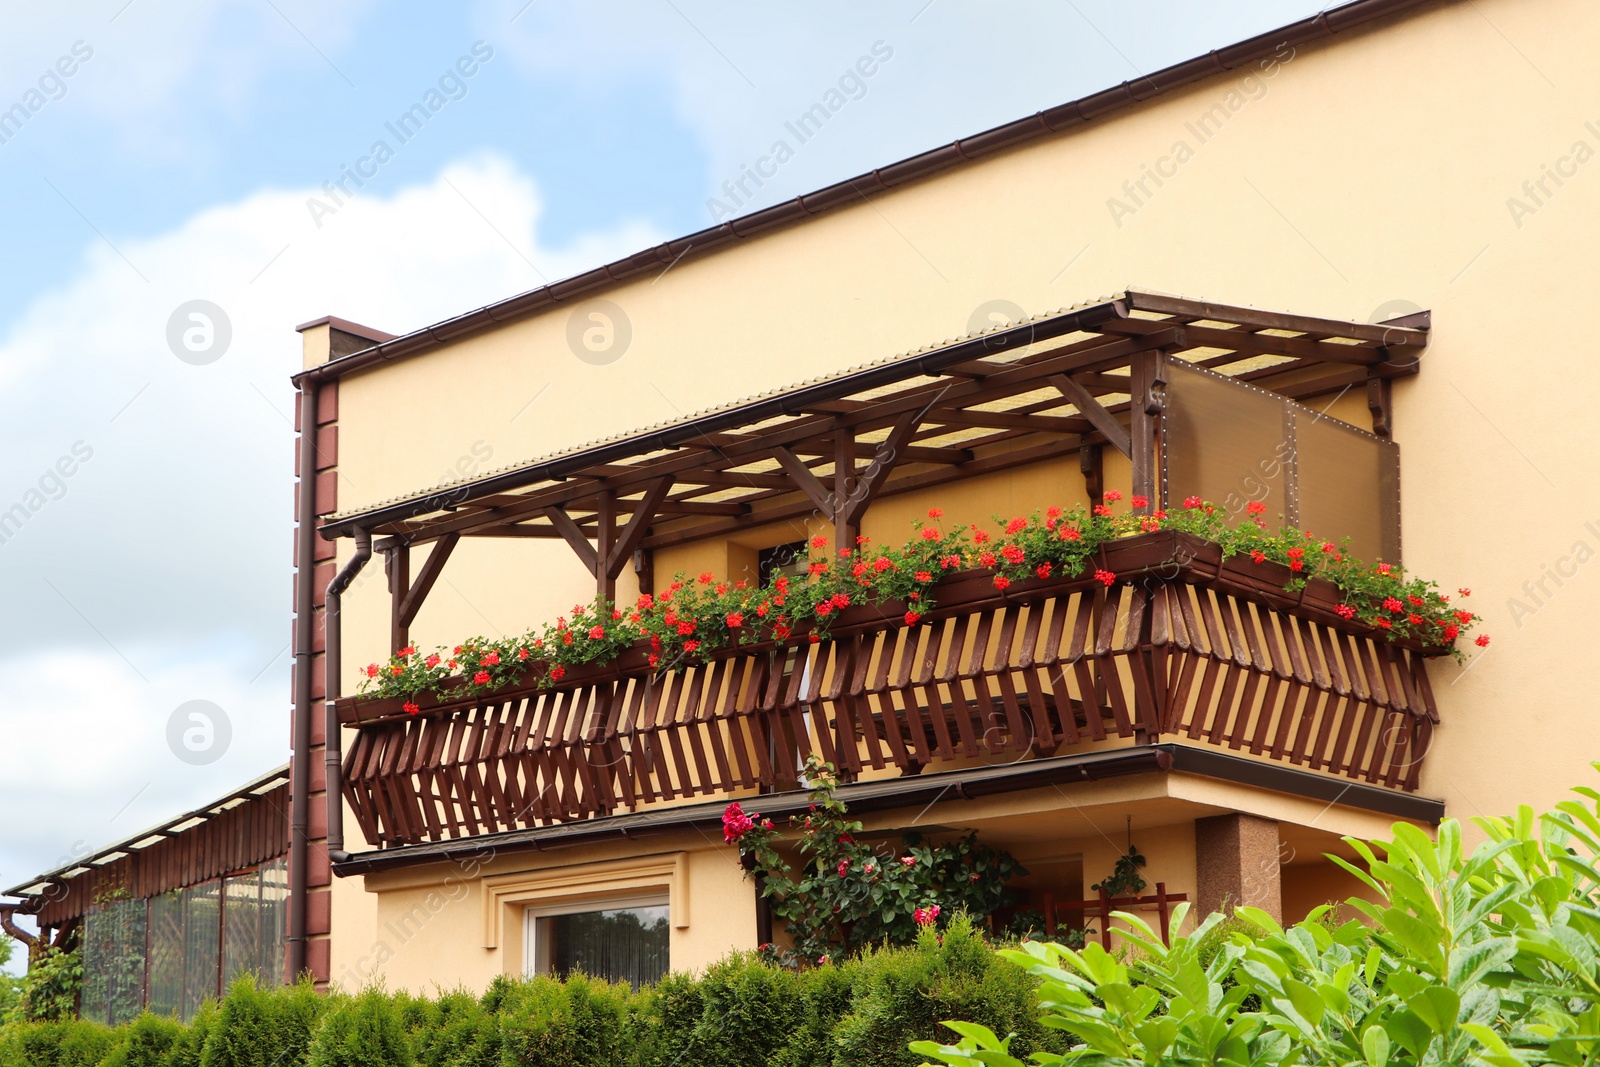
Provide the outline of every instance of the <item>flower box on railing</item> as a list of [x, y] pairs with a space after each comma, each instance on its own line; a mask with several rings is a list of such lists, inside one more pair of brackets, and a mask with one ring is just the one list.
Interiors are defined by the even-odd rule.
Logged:
[[[1293, 594], [1284, 589], [1295, 576], [1287, 567], [1272, 561], [1255, 562], [1246, 556], [1223, 557], [1221, 546], [1180, 531], [1161, 531], [1132, 535], [1105, 544], [1082, 575], [1020, 581], [1001, 591], [994, 586], [994, 572], [986, 567], [950, 572], [932, 588], [936, 606], [927, 610], [918, 625], [925, 625], [986, 608], [1024, 604], [1099, 585], [1091, 573], [1098, 568], [1116, 574], [1116, 584], [1146, 588], [1171, 581], [1203, 586], [1355, 636], [1382, 636], [1388, 643], [1428, 657], [1450, 654], [1450, 647], [1379, 634], [1373, 626], [1337, 614], [1341, 593], [1331, 582], [1313, 577]], [[642, 640], [610, 662], [569, 668], [559, 682], [550, 682], [540, 661], [530, 660], [524, 675], [493, 691], [444, 696], [424, 692], [410, 698], [357, 695], [337, 700], [340, 721], [347, 727], [413, 717], [404, 707], [412, 702], [420, 716], [430, 716], [515, 697], [536, 689], [569, 690], [651, 672], [648, 645]], [[888, 601], [842, 608], [828, 629], [827, 640], [836, 640], [885, 629], [903, 627], [904, 602]], [[803, 648], [809, 643], [810, 626], [803, 622], [783, 641], [769, 640], [720, 649], [704, 657], [706, 662], [766, 652], [778, 647]], [[447, 691], [465, 684], [459, 675], [440, 687]]]

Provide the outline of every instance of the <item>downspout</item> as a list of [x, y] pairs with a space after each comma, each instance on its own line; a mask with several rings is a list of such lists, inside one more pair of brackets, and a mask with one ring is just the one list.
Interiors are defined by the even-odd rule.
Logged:
[[349, 857], [344, 849], [342, 783], [342, 736], [336, 703], [341, 695], [342, 628], [340, 615], [342, 595], [370, 559], [372, 552], [372, 534], [358, 527], [354, 532], [355, 552], [329, 584], [326, 591], [324, 619], [326, 640], [325, 659], [325, 797], [327, 809], [327, 832], [326, 841], [330, 862], [339, 862]]
[[300, 438], [298, 503], [296, 520], [295, 573], [294, 687], [292, 736], [289, 883], [286, 980], [293, 983], [306, 968], [308, 830], [312, 697], [312, 672], [314, 653], [314, 563], [316, 456], [318, 379], [312, 378], [300, 382]]

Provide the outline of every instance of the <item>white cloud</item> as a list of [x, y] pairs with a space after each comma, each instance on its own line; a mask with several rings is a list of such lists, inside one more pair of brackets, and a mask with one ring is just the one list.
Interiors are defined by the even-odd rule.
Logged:
[[[434, 181], [374, 196], [378, 183], [315, 226], [305, 205], [313, 189], [265, 192], [202, 212], [168, 234], [89, 247], [77, 278], [33, 301], [0, 341], [0, 385], [8, 395], [8, 417], [0, 423], [0, 513], [21, 500], [41, 504], [0, 546], [0, 671], [8, 680], [0, 721], [12, 757], [0, 781], [0, 882], [12, 885], [50, 866], [78, 840], [97, 846], [224, 791], [227, 787], [286, 759], [292, 460], [292, 373], [301, 362], [294, 324], [329, 312], [397, 333], [526, 289], [655, 243], [664, 235], [630, 224], [553, 249], [539, 243], [541, 200], [532, 181], [503, 160], [485, 157], [447, 167]], [[233, 720], [233, 747], [222, 762], [198, 770], [174, 760], [165, 743], [166, 721], [178, 704], [196, 698], [216, 701]], [[217, 303], [232, 322], [233, 342], [219, 361], [199, 367], [179, 360], [166, 344], [167, 320], [176, 306], [197, 297]], [[93, 452], [59, 483], [40, 478], [80, 440]]]

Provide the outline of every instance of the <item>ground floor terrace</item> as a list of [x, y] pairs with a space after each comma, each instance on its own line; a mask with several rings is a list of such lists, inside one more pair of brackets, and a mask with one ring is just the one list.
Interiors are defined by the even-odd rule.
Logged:
[[[1363, 887], [1327, 857], [1355, 858], [1342, 836], [1384, 836], [1397, 818], [1430, 828], [1442, 805], [1362, 783], [1346, 783], [1179, 744], [1150, 744], [1104, 752], [927, 772], [913, 781], [861, 781], [840, 786], [838, 795], [864, 823], [863, 839], [889, 863], [904, 851], [908, 834], [929, 842], [951, 841], [975, 830], [980, 843], [1009, 852], [1028, 872], [1009, 880], [1010, 900], [991, 920], [998, 931], [1021, 914], [1044, 935], [1059, 938], [1116, 936], [1123, 920], [1104, 921], [1101, 885], [1130, 850], [1143, 858], [1140, 901], [1109, 901], [1161, 929], [1177, 903], [1190, 902], [1191, 916], [1246, 903], [1293, 921], [1319, 905], [1363, 894]], [[351, 990], [382, 976], [391, 988], [430, 992], [441, 984], [482, 988], [496, 976], [595, 970], [617, 980], [650, 981], [671, 970], [700, 970], [733, 951], [785, 943], [736, 847], [725, 842], [719, 800], [352, 856], [336, 867], [332, 983]], [[801, 790], [748, 797], [743, 807], [786, 827], [791, 814], [804, 819], [810, 797]]]

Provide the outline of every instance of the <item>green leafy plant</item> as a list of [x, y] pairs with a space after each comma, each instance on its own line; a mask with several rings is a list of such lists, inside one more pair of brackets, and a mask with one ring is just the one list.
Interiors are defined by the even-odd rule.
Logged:
[[1112, 873], [1100, 883], [1090, 886], [1093, 891], [1104, 890], [1109, 897], [1135, 897], [1145, 889], [1147, 883], [1139, 871], [1147, 864], [1144, 858], [1130, 842], [1128, 850], [1119, 856], [1115, 862]]
[[1291, 527], [1269, 532], [1259, 503], [1249, 505], [1245, 519], [1231, 526], [1217, 507], [1193, 497], [1175, 512], [1148, 512], [1148, 501], [1134, 496], [1132, 514], [1112, 511], [1123, 495], [1113, 489], [1093, 509], [1049, 507], [1028, 517], [995, 518], [1001, 532], [942, 527], [942, 511], [935, 507], [901, 546], [876, 546], [865, 539], [830, 556], [826, 537], [814, 537], [807, 577], [795, 580], [779, 573], [766, 584], [720, 580], [708, 571], [691, 580], [681, 573], [659, 593], [645, 593], [629, 609], [605, 600], [576, 605], [554, 623], [497, 641], [478, 636], [427, 654], [410, 645], [363, 669], [362, 693], [404, 700], [405, 711], [419, 713], [418, 695], [426, 693], [445, 699], [482, 695], [515, 683], [555, 686], [576, 666], [610, 663], [625, 653], [638, 650], [650, 668], [665, 670], [702, 663], [717, 652], [765, 643], [825, 641], [840, 612], [853, 607], [874, 607], [907, 626], [919, 625], [933, 607], [941, 578], [960, 569], [987, 568], [1000, 591], [1026, 581], [1077, 577], [1087, 572], [1108, 587], [1119, 578], [1099, 563], [1103, 548], [1121, 538], [1165, 530], [1188, 533], [1220, 545], [1225, 557], [1246, 556], [1257, 564], [1278, 563], [1289, 569], [1285, 589], [1296, 592], [1313, 576], [1330, 580], [1345, 598], [1335, 609], [1342, 618], [1391, 638], [1449, 647], [1480, 620], [1454, 603], [1431, 582], [1408, 576], [1400, 564], [1366, 564], [1350, 556], [1346, 542], [1335, 543]]
[[[1372, 844], [1349, 839], [1362, 863], [1338, 862], [1368, 886], [1376, 900], [1352, 899], [1347, 903], [1367, 920], [1337, 922], [1326, 905], [1287, 930], [1259, 909], [1238, 907], [1231, 932], [1223, 915], [1210, 916], [1194, 933], [1165, 944], [1139, 917], [1123, 914], [1135, 951], [1120, 959], [1093, 943], [1081, 951], [1036, 942], [1004, 954], [1041, 979], [1041, 1023], [1076, 1035], [1074, 1049], [1034, 1057], [1038, 1064], [1368, 1064], [1379, 1067], [1450, 1063], [1518, 1067], [1529, 1064], [1594, 1064], [1600, 1054], [1600, 792], [1586, 788], [1538, 818], [1527, 807], [1510, 817], [1476, 820], [1489, 839], [1468, 855], [1455, 820], [1442, 822], [1435, 841], [1410, 824], [1396, 824], [1393, 839]], [[1021, 1065], [1010, 1040], [986, 1025], [952, 1022], [958, 1043], [917, 1042], [913, 1049], [946, 1065]], [[1180, 927], [1188, 905], [1179, 905], [1172, 925]]]
[[66, 951], [52, 945], [36, 955], [22, 981], [17, 1002], [12, 1013], [13, 1018], [28, 1021], [53, 1021], [71, 1018], [76, 1012], [84, 975], [80, 953], [77, 949]]
[[[812, 756], [806, 766], [812, 786], [810, 807], [806, 815], [790, 817], [797, 839], [789, 843], [768, 818], [745, 813], [736, 801], [724, 809], [724, 840], [736, 842], [749, 870], [761, 874], [761, 890], [776, 917], [784, 920], [795, 943], [792, 956], [767, 948], [768, 952], [789, 962], [825, 962], [881, 941], [904, 945], [916, 939], [919, 928], [938, 925], [961, 911], [982, 919], [1007, 902], [1007, 881], [1028, 872], [1008, 853], [977, 843], [975, 832], [950, 842], [930, 843], [913, 833], [904, 836], [898, 848], [874, 847], [862, 841], [862, 823], [849, 818], [847, 805], [836, 796], [835, 768]], [[792, 845], [800, 861], [796, 872], [780, 849]]]

